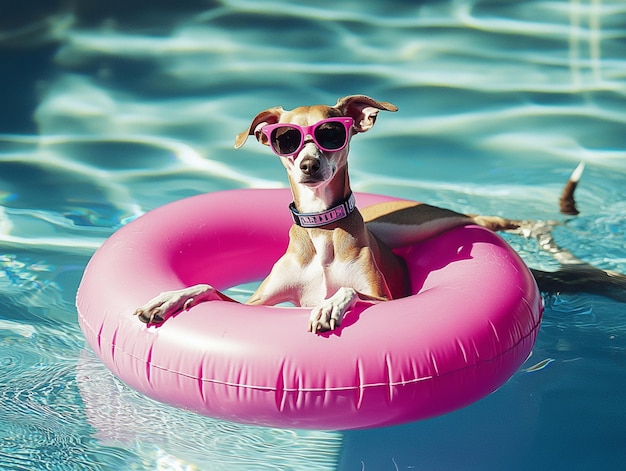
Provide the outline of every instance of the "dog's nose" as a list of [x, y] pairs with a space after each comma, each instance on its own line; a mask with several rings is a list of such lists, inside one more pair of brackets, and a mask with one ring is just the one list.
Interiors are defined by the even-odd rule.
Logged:
[[320, 164], [319, 160], [313, 158], [307, 157], [302, 160], [300, 164], [300, 169], [305, 175], [310, 176], [314, 176], [318, 172], [320, 168]]

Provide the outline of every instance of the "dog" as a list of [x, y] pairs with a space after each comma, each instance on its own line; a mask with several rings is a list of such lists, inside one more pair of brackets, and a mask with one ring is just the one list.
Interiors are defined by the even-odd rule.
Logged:
[[[334, 330], [340, 326], [345, 315], [357, 301], [380, 302], [406, 296], [409, 292], [408, 273], [403, 261], [391, 249], [416, 243], [458, 226], [477, 224], [495, 231], [519, 231], [540, 239], [553, 227], [494, 216], [467, 215], [417, 202], [397, 201], [378, 204], [358, 210], [351, 190], [348, 169], [348, 157], [351, 138], [372, 128], [380, 111], [395, 112], [398, 108], [390, 103], [376, 100], [364, 95], [351, 95], [339, 99], [334, 106], [320, 105], [298, 107], [290, 111], [276, 106], [257, 114], [248, 129], [236, 136], [235, 149], [242, 147], [251, 134], [262, 144], [268, 146], [280, 159], [286, 170], [293, 197], [290, 208], [294, 222], [290, 230], [287, 250], [246, 304], [253, 305], [273, 305], [285, 302], [312, 308], [307, 327], [308, 331], [314, 333]], [[235, 301], [207, 284], [200, 284], [179, 290], [164, 292], [136, 310], [135, 315], [144, 323], [161, 323], [174, 314], [188, 309], [201, 302], [212, 300]], [[573, 193], [582, 172], [580, 168], [570, 180], [561, 199], [561, 207], [575, 212]], [[535, 278], [559, 279], [554, 273], [534, 271]], [[559, 254], [568, 253], [552, 243], [543, 248]], [[593, 276], [607, 276], [607, 272], [594, 268]], [[591, 275], [587, 265], [579, 261], [587, 277]], [[570, 269], [577, 264], [574, 256], [568, 258]]]

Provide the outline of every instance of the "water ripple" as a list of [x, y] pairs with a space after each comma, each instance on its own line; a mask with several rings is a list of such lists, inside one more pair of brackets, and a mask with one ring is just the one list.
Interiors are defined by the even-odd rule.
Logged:
[[[28, 123], [28, 134], [0, 134], [0, 469], [205, 469], [209, 461], [217, 469], [336, 469], [343, 437], [367, 437], [367, 447], [359, 446], [356, 470], [370, 452], [388, 467], [397, 462], [383, 444], [407, 449], [406, 468], [422, 464], [413, 447], [407, 447], [388, 429], [360, 434], [315, 433], [247, 427], [203, 418], [151, 402], [117, 381], [84, 347], [72, 299], [89, 255], [116, 229], [154, 207], [191, 195], [234, 188], [282, 187], [288, 184], [279, 160], [252, 138], [242, 150], [233, 150], [233, 136], [247, 128], [254, 114], [269, 107], [334, 102], [340, 96], [361, 92], [399, 105], [399, 113], [381, 113], [374, 132], [356, 136], [351, 145], [351, 177], [355, 189], [414, 199], [466, 212], [564, 221], [555, 232], [556, 241], [584, 259], [604, 268], [626, 272], [625, 217], [626, 136], [624, 31], [626, 4], [620, 0], [373, 2], [226, 0], [191, 4], [156, 2], [139, 11], [119, 2], [43, 2], [31, 20], [17, 5], [1, 17], [0, 51], [19, 72], [2, 77], [5, 88], [33, 102], [11, 112], [8, 123]], [[622, 306], [599, 296], [548, 296], [537, 349], [536, 375], [521, 375], [496, 394], [541, 401], [541, 414], [523, 414], [534, 435], [521, 442], [534, 444], [522, 462], [529, 466], [558, 455], [559, 463], [572, 455], [570, 429], [581, 444], [600, 416], [607, 435], [621, 436], [620, 415], [626, 315]], [[562, 185], [580, 160], [588, 163], [577, 193], [580, 216], [565, 220], [558, 214], [557, 201]], [[531, 240], [504, 235], [527, 262], [541, 269], [555, 268], [555, 262]], [[609, 454], [606, 447], [585, 448], [585, 459], [596, 462], [619, 453], [617, 444]], [[467, 439], [468, 414], [446, 418], [458, 425], [460, 439]], [[562, 389], [579, 394], [578, 408], [554, 396]], [[424, 448], [440, 466], [446, 446]], [[480, 418], [499, 415], [486, 401], [479, 406]], [[255, 287], [242, 285], [231, 291], [243, 300]], [[547, 381], [527, 392], [523, 382]], [[416, 426], [427, 435], [437, 421]], [[507, 463], [500, 448], [488, 456]], [[615, 396], [614, 411], [602, 400]], [[550, 423], [566, 424], [553, 435]], [[588, 371], [594, 371], [593, 381], [584, 380]]]
[[88, 419], [100, 441], [110, 444], [138, 444], [138, 454], [157, 452], [160, 460], [174, 459], [178, 464], [203, 469], [202, 463], [210, 463], [214, 470], [259, 470], [264, 469], [323, 470], [334, 469], [341, 441], [339, 433], [284, 430], [247, 426], [210, 419], [156, 403], [123, 385], [89, 352], [82, 352], [78, 367], [77, 380]]

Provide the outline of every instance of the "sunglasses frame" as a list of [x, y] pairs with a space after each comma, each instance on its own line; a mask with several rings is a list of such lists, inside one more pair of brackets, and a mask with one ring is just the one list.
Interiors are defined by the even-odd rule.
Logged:
[[[303, 127], [295, 124], [287, 123], [279, 123], [264, 126], [261, 131], [267, 139], [270, 147], [275, 154], [281, 157], [286, 157], [293, 156], [299, 153], [304, 146], [308, 136], [312, 140], [319, 149], [326, 152], [336, 152], [345, 148], [348, 143], [350, 135], [350, 130], [354, 124], [353, 118], [349, 117], [332, 117], [320, 121], [312, 125]], [[318, 127], [328, 122], [334, 122], [343, 124], [346, 134], [345, 141], [343, 145], [335, 149], [330, 149], [326, 148], [319, 143], [314, 133]], [[276, 150], [272, 141], [272, 132], [282, 127], [287, 127], [297, 129], [300, 133], [300, 142], [295, 151], [288, 153], [281, 153]]]

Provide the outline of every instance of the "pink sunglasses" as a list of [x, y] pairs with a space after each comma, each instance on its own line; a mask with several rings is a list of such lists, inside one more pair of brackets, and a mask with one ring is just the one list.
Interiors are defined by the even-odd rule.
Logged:
[[348, 142], [350, 128], [353, 126], [354, 120], [349, 117], [337, 117], [321, 120], [313, 125], [304, 127], [294, 124], [281, 123], [264, 126], [261, 131], [267, 138], [274, 153], [280, 156], [289, 156], [297, 154], [304, 146], [306, 137], [309, 135], [320, 150], [328, 152], [334, 152], [345, 148]]

